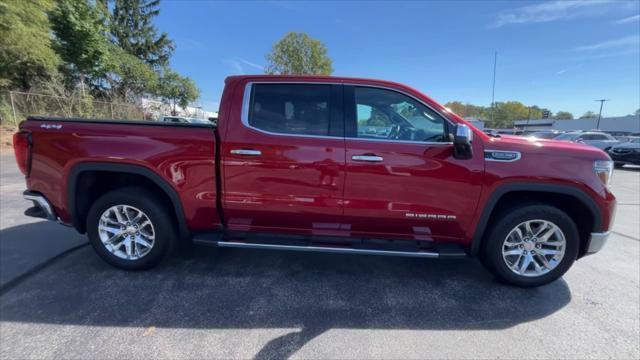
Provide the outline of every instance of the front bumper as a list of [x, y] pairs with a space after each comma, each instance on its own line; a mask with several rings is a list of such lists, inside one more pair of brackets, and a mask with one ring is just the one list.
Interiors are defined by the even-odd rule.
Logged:
[[590, 239], [588, 245], [585, 255], [593, 254], [601, 250], [605, 245], [610, 234], [610, 230], [606, 232], [596, 233], [591, 233]]

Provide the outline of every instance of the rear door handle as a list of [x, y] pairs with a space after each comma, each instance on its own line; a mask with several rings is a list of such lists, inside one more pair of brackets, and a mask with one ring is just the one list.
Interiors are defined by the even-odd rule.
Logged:
[[353, 157], [352, 155], [352, 160], [357, 161], [375, 162], [379, 162], [383, 161], [383, 157], [375, 155], [354, 155]]
[[233, 154], [237, 155], [254, 156], [259, 156], [261, 155], [261, 151], [260, 150], [244, 149], [235, 149], [230, 151], [232, 155]]

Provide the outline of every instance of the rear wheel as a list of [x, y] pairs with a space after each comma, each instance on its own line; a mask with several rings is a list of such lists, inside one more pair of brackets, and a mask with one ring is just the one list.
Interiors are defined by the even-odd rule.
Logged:
[[171, 217], [167, 208], [157, 197], [154, 193], [142, 188], [131, 187], [114, 190], [100, 197], [90, 208], [87, 218], [87, 232], [91, 244], [100, 257], [110, 264], [126, 270], [141, 270], [150, 268], [156, 265], [171, 252], [176, 237]]
[[519, 286], [538, 286], [546, 284], [562, 276], [570, 267], [577, 257], [579, 245], [579, 233], [575, 224], [567, 214], [553, 206], [532, 204], [502, 213], [502, 217], [495, 223], [485, 241], [483, 259], [488, 268], [502, 281]]

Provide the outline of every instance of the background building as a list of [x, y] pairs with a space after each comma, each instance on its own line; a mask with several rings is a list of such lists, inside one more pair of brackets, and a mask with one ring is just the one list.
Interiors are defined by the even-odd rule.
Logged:
[[601, 118], [599, 125], [597, 118], [590, 118], [566, 120], [545, 119], [529, 120], [518, 120], [514, 122], [514, 127], [526, 130], [539, 130], [552, 129], [564, 131], [587, 130], [592, 130], [597, 129], [609, 132], [617, 132], [640, 133], [640, 116], [628, 115], [630, 116]]

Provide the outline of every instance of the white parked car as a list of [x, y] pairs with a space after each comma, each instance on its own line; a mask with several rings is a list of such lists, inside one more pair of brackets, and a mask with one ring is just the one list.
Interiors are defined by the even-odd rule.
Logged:
[[183, 117], [175, 116], [165, 116], [158, 120], [162, 122], [179, 123], [188, 123], [187, 119]]
[[553, 138], [553, 140], [568, 141], [582, 143], [600, 148], [600, 149], [605, 150], [619, 143], [619, 141], [612, 136], [606, 133], [593, 131], [589, 131], [587, 132], [571, 132], [565, 133]]

